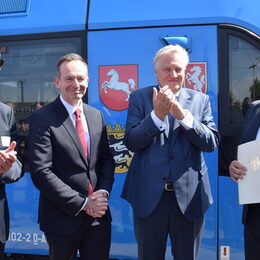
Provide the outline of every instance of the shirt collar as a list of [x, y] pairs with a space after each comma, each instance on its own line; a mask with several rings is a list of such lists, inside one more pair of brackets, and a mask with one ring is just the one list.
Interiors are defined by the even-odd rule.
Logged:
[[78, 107], [75, 107], [70, 104], [66, 101], [64, 99], [60, 94], [60, 99], [62, 103], [65, 107], [69, 115], [72, 116], [74, 113], [76, 109], [80, 109], [81, 111], [82, 113], [83, 111], [83, 102], [81, 101]]

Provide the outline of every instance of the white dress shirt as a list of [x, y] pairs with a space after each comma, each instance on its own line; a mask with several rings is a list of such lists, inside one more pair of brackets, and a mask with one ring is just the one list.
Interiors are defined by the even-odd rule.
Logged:
[[[154, 109], [151, 113], [151, 116], [153, 121], [160, 131], [162, 131], [164, 130], [166, 136], [168, 137], [169, 131], [169, 122], [168, 115], [166, 115], [163, 121], [157, 117], [154, 111]], [[192, 128], [193, 128], [194, 117], [193, 116], [188, 110], [186, 110], [187, 112], [186, 116], [182, 120], [174, 119], [178, 122], [175, 122], [175, 124], [177, 123], [181, 124], [184, 128], [188, 130]], [[175, 95], [176, 98], [178, 99], [180, 92], [179, 90]]]
[[88, 155], [90, 159], [90, 138], [88, 129], [87, 122], [86, 118], [84, 114], [82, 100], [78, 107], [75, 107], [70, 104], [64, 100], [62, 96], [60, 94], [60, 99], [61, 101], [65, 107], [75, 127], [76, 127], [76, 118], [74, 112], [77, 110], [75, 109], [80, 109], [81, 111], [81, 117], [83, 128], [85, 132], [87, 143], [88, 151]]

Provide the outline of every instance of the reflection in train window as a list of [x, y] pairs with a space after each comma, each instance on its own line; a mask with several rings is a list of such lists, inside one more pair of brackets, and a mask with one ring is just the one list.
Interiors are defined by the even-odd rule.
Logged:
[[27, 138], [29, 126], [28, 118], [33, 111], [52, 101], [58, 96], [59, 92], [53, 83], [53, 79], [56, 75], [56, 65], [60, 57], [68, 53], [73, 52], [80, 53], [81, 49], [81, 37], [72, 37], [70, 38], [62, 38], [7, 41], [0, 41], [1, 53], [1, 57], [4, 61], [4, 64], [0, 73], [0, 101], [5, 103], [12, 107], [13, 107], [15, 113], [19, 138], [18, 143], [20, 157], [23, 162], [25, 171], [29, 171], [28, 166]]
[[228, 27], [223, 26], [220, 30], [219, 38], [220, 42], [219, 61], [220, 59], [219, 76], [219, 129], [221, 136], [221, 142], [219, 148], [219, 175], [229, 176], [228, 168], [231, 161], [237, 158], [237, 147], [240, 141], [243, 127], [243, 120], [248, 107], [252, 101], [260, 99], [260, 50], [259, 37], [242, 32], [237, 29], [232, 30]]
[[230, 35], [228, 40], [229, 56], [229, 86], [230, 94], [230, 123], [243, 122], [243, 115], [245, 115], [248, 106], [251, 102], [260, 98], [260, 66], [258, 64], [260, 61], [260, 51], [251, 44], [240, 38], [232, 35]]

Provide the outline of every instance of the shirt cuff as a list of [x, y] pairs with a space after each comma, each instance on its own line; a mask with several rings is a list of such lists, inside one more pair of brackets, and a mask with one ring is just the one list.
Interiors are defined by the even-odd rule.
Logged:
[[109, 192], [103, 189], [100, 189], [100, 191], [102, 191], [106, 193], [107, 194], [107, 198], [109, 198], [110, 195]]
[[76, 216], [81, 212], [86, 205], [88, 200], [88, 198], [86, 198], [81, 208], [76, 214]]
[[192, 129], [193, 127], [194, 118], [192, 114], [187, 110], [185, 110], [187, 113], [185, 117], [184, 116], [183, 120], [179, 120], [179, 123], [187, 130]]
[[151, 113], [151, 116], [153, 121], [157, 127], [161, 132], [165, 131], [167, 126], [166, 126], [165, 122], [159, 119], [156, 115], [154, 111], [154, 109]]

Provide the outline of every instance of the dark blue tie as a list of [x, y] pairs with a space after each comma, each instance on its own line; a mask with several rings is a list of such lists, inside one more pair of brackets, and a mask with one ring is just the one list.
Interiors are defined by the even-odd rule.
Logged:
[[171, 113], [168, 113], [169, 128], [169, 133], [168, 138], [171, 138], [174, 128], [174, 126], [175, 118], [173, 117]]

